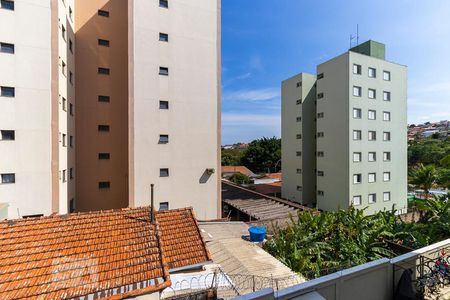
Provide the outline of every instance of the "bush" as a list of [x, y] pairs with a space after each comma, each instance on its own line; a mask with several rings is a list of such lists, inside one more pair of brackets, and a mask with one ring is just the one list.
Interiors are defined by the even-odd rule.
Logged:
[[247, 176], [245, 174], [239, 173], [235, 173], [228, 179], [231, 181], [237, 184], [249, 184], [251, 183], [251, 179]]

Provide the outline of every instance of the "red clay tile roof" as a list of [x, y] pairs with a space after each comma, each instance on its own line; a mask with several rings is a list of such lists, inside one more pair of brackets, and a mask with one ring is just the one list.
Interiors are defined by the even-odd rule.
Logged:
[[244, 166], [222, 166], [221, 168], [221, 172], [224, 173], [241, 173], [248, 176], [251, 176], [256, 175], [246, 167]]
[[[192, 209], [183, 209], [156, 213], [156, 224], [150, 224], [150, 208], [142, 208], [95, 212], [0, 222], [0, 300], [29, 298], [50, 299], [65, 299], [95, 294], [100, 297], [123, 298], [153, 292], [171, 285], [168, 270], [168, 263], [178, 266], [185, 266], [211, 260], [197, 229]], [[174, 231], [179, 225], [186, 225], [180, 231], [176, 242], [166, 235]], [[156, 232], [160, 226], [162, 232]]]

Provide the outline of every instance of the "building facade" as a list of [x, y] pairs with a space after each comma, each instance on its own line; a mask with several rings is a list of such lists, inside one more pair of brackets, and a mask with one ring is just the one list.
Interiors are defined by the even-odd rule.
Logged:
[[[155, 200], [157, 208], [163, 209], [193, 206], [200, 220], [220, 217], [220, 1], [196, 0], [157, 0], [149, 1], [95, 0], [9, 1], [1, 1], [0, 16], [0, 69], [0, 84], [2, 91], [0, 98], [0, 173], [2, 178], [0, 186], [0, 198], [8, 207], [8, 218], [15, 217], [140, 206], [150, 204], [150, 185], [155, 184]], [[29, 19], [36, 21], [29, 27]]]
[[[319, 209], [330, 211], [347, 208], [352, 205], [358, 208], [365, 208], [368, 215], [377, 211], [395, 209], [400, 212], [406, 211], [407, 198], [407, 70], [405, 66], [385, 61], [385, 45], [372, 41], [368, 41], [335, 58], [317, 66], [315, 118], [313, 123], [307, 122], [294, 123], [293, 118], [287, 118], [283, 114], [283, 140], [287, 139], [283, 153], [288, 156], [283, 159], [283, 196], [292, 200], [297, 200], [294, 186], [303, 186], [307, 184], [315, 187], [315, 192], [312, 198], [299, 200], [301, 203], [314, 205]], [[291, 179], [297, 167], [288, 160], [296, 151], [304, 151], [311, 143], [315, 148], [315, 166], [313, 170], [315, 184], [307, 183], [303, 176]], [[315, 132], [315, 137], [308, 139], [302, 138], [302, 144], [294, 146], [292, 128], [298, 131]], [[284, 108], [292, 104], [293, 99], [283, 89], [283, 113], [287, 115]], [[291, 79], [283, 83], [290, 86], [297, 84]], [[303, 110], [297, 109], [298, 114]]]

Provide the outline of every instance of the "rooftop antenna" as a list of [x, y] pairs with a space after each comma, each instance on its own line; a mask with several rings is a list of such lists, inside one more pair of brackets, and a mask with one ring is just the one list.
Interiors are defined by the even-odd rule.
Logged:
[[360, 45], [359, 44], [359, 24], [357, 24], [357, 31], [356, 36], [353, 36], [353, 34], [350, 35], [350, 48], [352, 48], [352, 42], [355, 38], [356, 40], [356, 46]]
[[151, 203], [150, 216], [151, 224], [154, 224], [154, 184], [151, 184]]

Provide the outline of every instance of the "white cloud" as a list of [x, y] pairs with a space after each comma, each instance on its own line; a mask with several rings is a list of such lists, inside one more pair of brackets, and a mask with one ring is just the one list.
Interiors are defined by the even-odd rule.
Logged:
[[279, 114], [251, 114], [245, 113], [241, 114], [235, 113], [222, 113], [222, 144], [228, 144], [238, 142], [248, 142], [258, 138], [264, 137], [281, 136], [281, 118]]
[[227, 101], [231, 100], [238, 101], [261, 101], [272, 100], [280, 97], [280, 88], [266, 88], [264, 89], [251, 89], [234, 91], [228, 92], [224, 92], [223, 100]]

